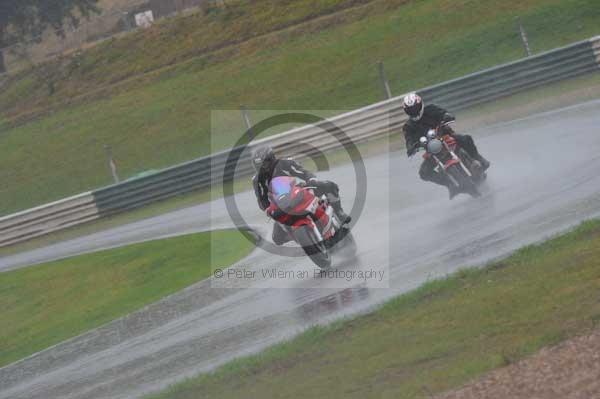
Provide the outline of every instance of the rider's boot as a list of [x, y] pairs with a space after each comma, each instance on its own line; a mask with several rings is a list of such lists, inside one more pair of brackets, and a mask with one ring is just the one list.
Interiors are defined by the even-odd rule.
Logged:
[[330, 203], [332, 207], [338, 216], [342, 225], [346, 224], [351, 222], [351, 216], [345, 213], [342, 207], [341, 203], [342, 202], [338, 199], [334, 200], [330, 200]]
[[490, 162], [480, 154], [478, 153], [477, 152], [476, 160], [480, 162], [484, 171], [486, 171], [490, 166]]
[[467, 135], [456, 135], [457, 139], [459, 143], [468, 153], [473, 159], [481, 163], [483, 171], [487, 170], [490, 166], [490, 162], [481, 155], [471, 136]]

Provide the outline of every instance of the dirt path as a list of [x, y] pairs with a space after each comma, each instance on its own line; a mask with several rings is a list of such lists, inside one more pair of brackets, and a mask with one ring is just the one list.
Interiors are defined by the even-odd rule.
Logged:
[[592, 334], [571, 339], [551, 348], [545, 348], [536, 354], [515, 364], [493, 371], [477, 381], [472, 382], [461, 388], [436, 397], [438, 399], [465, 399], [469, 398], [504, 399], [587, 399], [600, 398], [600, 329], [596, 329]]

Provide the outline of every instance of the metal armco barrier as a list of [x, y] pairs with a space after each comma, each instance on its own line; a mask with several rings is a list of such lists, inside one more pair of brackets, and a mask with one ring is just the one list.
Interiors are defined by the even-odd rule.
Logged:
[[[90, 192], [0, 218], [0, 247], [12, 244], [68, 227], [109, 215], [125, 211], [176, 195], [209, 187], [212, 183], [223, 181], [227, 158], [234, 148], [168, 168], [151, 175], [109, 186]], [[488, 69], [426, 88], [418, 91], [426, 101], [433, 101], [452, 110], [457, 110], [551, 82], [595, 71], [600, 71], [600, 35], [591, 39]], [[248, 155], [252, 147], [267, 144], [271, 145], [278, 154], [284, 156], [307, 155], [307, 145], [320, 152], [341, 147], [348, 140], [357, 143], [382, 137], [399, 131], [406, 118], [401, 108], [403, 95], [328, 119], [348, 137], [341, 139], [327, 132], [321, 124], [303, 126], [277, 135], [253, 142], [246, 151], [241, 152], [235, 176], [248, 175], [252, 173]], [[234, 171], [227, 169], [225, 177], [230, 178]]]
[[99, 218], [99, 213], [94, 198], [91, 192], [87, 192], [78, 195], [0, 218], [0, 247], [9, 245], [46, 234], [72, 226], [87, 222]]

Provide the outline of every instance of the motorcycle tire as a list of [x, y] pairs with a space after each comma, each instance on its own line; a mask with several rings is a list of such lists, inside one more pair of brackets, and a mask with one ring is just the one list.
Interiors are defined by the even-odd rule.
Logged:
[[316, 265], [322, 269], [329, 269], [331, 266], [331, 257], [329, 251], [326, 247], [324, 242], [319, 242], [313, 230], [309, 227], [303, 226], [296, 230], [294, 233], [295, 238], [298, 243], [302, 247], [304, 251]]
[[449, 174], [458, 182], [461, 191], [470, 195], [476, 198], [482, 196], [472, 178], [467, 175], [460, 165], [452, 165], [445, 171]]

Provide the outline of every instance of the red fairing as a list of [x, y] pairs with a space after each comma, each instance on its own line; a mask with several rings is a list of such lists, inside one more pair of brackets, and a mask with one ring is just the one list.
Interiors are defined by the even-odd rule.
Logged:
[[321, 229], [328, 225], [330, 217], [328, 216], [326, 212], [326, 208], [325, 204], [319, 204], [314, 214], [315, 217], [320, 225]]
[[[328, 239], [332, 237], [335, 233], [335, 229], [330, 227], [325, 231], [322, 232], [323, 238], [327, 240]], [[322, 230], [326, 227], [329, 222], [330, 218], [326, 213], [325, 215], [325, 220], [320, 220], [319, 224], [322, 224]]]
[[[303, 196], [302, 202], [297, 205], [293, 210], [291, 215], [280, 210], [273, 201], [267, 209], [267, 214], [280, 223], [291, 226], [295, 228], [305, 225], [309, 225], [314, 228], [314, 223], [312, 218], [306, 216], [306, 212], [316, 198], [310, 190], [298, 186], [292, 187], [291, 196], [293, 198], [297, 198], [302, 192]], [[323, 214], [327, 223], [328, 217], [322, 209], [322, 206], [318, 206], [315, 215], [319, 215], [316, 220], [320, 220]]]
[[[322, 228], [327, 225], [329, 221], [329, 217], [326, 213], [325, 206], [321, 203], [316, 209], [313, 215], [317, 222], [320, 226]], [[305, 225], [309, 225], [312, 227], [314, 226], [313, 219], [309, 217], [304, 217], [304, 218], [297, 220], [292, 226], [296, 228]], [[309, 203], [307, 206], [311, 204]]]
[[271, 202], [269, 206], [266, 210], [267, 215], [268, 215], [275, 220], [280, 223], [284, 224], [288, 224], [290, 220], [291, 216], [281, 212], [281, 213], [277, 212], [278, 208], [275, 204]]
[[309, 217], [303, 216], [305, 217], [298, 218], [291, 226], [294, 228], [296, 228], [307, 225], [311, 227], [312, 228], [314, 227], [314, 223], [312, 219]]
[[302, 187], [295, 186], [292, 190], [292, 198], [296, 198], [302, 190], [304, 195], [303, 201], [295, 207], [293, 211], [297, 214], [302, 214], [311, 204], [315, 198], [314, 194], [309, 190]]

